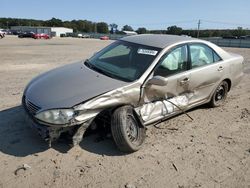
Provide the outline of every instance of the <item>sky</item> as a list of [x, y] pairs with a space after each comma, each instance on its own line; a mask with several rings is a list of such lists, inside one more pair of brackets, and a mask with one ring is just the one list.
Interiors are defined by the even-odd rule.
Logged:
[[48, 20], [54, 17], [63, 20], [84, 19], [96, 22], [103, 21], [109, 23], [116, 23], [121, 29], [124, 24], [131, 25], [135, 30], [139, 27], [145, 27], [148, 29], [165, 29], [169, 26], [176, 25], [185, 29], [193, 29], [197, 28], [198, 20], [201, 20], [201, 29], [213, 29], [236, 28], [240, 26], [244, 28], [250, 28], [250, 0], [166, 0], [107, 0], [103, 1], [93, 0], [29, 0], [0, 0], [0, 17], [23, 18]]

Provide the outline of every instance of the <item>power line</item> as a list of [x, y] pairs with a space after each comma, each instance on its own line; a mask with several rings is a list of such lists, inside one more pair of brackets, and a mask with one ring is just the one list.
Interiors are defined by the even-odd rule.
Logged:
[[[128, 25], [139, 26], [137, 25], [142, 26], [143, 24], [143, 26], [158, 25], [168, 25], [172, 24], [170, 25], [175, 25], [183, 23], [194, 23], [197, 21], [195, 20], [185, 20], [181, 21], [169, 22], [165, 22], [151, 23], [127, 23]], [[116, 24], [121, 24], [121, 25], [124, 23], [118, 23]]]
[[212, 23], [218, 24], [229, 25], [245, 26], [249, 26], [250, 28], [250, 25], [249, 24], [239, 23], [225, 22], [220, 21], [206, 20], [202, 20], [203, 22]]

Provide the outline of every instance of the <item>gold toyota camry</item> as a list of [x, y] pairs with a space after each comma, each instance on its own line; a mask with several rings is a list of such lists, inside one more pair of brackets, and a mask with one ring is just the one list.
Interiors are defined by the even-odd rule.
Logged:
[[52, 70], [33, 79], [26, 87], [23, 96], [22, 103], [31, 122], [32, 127], [36, 128], [42, 137], [50, 143], [58, 139], [62, 133], [67, 133], [71, 136], [73, 146], [80, 143], [86, 130], [90, 128], [95, 129], [97, 124], [110, 127], [113, 138], [119, 149], [125, 152], [137, 151], [142, 146], [146, 136], [146, 126], [161, 121], [195, 107], [207, 103], [213, 108], [223, 104], [230, 89], [239, 83], [243, 75], [243, 57], [239, 55], [230, 53], [207, 41], [182, 36], [145, 34], [125, 37], [114, 42], [88, 59], [80, 62], [68, 65]]

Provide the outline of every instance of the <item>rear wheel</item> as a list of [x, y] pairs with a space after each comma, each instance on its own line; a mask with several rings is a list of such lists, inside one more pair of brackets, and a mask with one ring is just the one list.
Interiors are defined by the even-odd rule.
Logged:
[[144, 126], [140, 125], [133, 112], [133, 108], [129, 106], [124, 106], [115, 110], [112, 116], [111, 123], [111, 131], [115, 142], [119, 149], [124, 152], [132, 152], [136, 151], [140, 149], [145, 139], [146, 135], [146, 130]]
[[229, 87], [227, 82], [225, 81], [223, 81], [223, 83], [222, 81], [216, 89], [211, 99], [210, 104], [211, 107], [216, 107], [220, 106], [225, 102], [227, 95], [228, 91], [228, 87]]

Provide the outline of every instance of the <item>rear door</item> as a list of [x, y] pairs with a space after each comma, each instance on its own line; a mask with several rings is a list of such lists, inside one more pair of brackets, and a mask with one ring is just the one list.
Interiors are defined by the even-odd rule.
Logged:
[[190, 69], [189, 74], [190, 72], [189, 83], [189, 89], [192, 94], [193, 92], [193, 95], [189, 102], [191, 104], [199, 103], [207, 100], [210, 96], [210, 95], [218, 85], [222, 78], [224, 70], [224, 63], [221, 58], [217, 55], [213, 49], [206, 45], [201, 43], [194, 43], [188, 45], [189, 49], [190, 65]]

